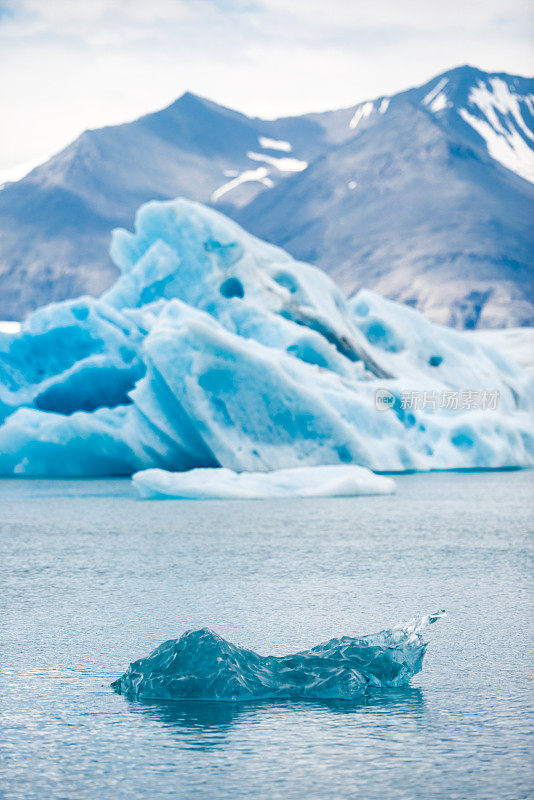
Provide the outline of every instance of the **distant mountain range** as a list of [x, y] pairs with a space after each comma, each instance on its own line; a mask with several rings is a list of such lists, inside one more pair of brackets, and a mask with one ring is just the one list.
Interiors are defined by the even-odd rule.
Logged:
[[257, 235], [326, 270], [348, 295], [363, 286], [416, 307], [435, 320], [461, 328], [534, 325], [533, 232], [534, 190], [534, 80], [503, 74], [489, 74], [465, 65], [438, 76], [421, 87], [335, 111], [271, 120], [254, 119], [188, 93], [164, 110], [126, 124], [85, 132], [71, 145], [19, 181], [0, 189], [0, 318], [17, 319], [40, 304], [86, 293], [97, 295], [112, 283], [117, 274], [107, 252], [112, 227], [132, 227], [136, 207], [150, 199], [166, 199], [180, 195], [215, 206]]

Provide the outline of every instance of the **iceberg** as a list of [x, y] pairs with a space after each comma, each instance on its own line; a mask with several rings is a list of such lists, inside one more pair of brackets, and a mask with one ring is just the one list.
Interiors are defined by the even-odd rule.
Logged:
[[420, 671], [427, 645], [422, 633], [423, 629], [445, 615], [444, 610], [435, 614], [401, 623], [394, 627], [369, 636], [355, 637], [345, 636], [294, 654], [285, 656], [264, 656], [231, 643], [207, 628], [186, 632], [178, 638], [164, 642], [148, 656], [132, 663], [124, 674], [110, 685], [116, 692], [139, 700], [177, 700], [191, 698], [214, 701], [250, 701], [268, 699], [354, 700], [360, 698], [371, 688], [393, 688], [406, 686], [412, 677]]
[[390, 494], [395, 492], [395, 484], [392, 479], [376, 474], [365, 468], [352, 465], [329, 465], [276, 470], [269, 472], [249, 472], [237, 473], [226, 468], [210, 469], [199, 468], [182, 472], [170, 472], [159, 469], [143, 470], [132, 475], [132, 482], [142, 497], [154, 499], [174, 498], [179, 499], [258, 499], [292, 497], [335, 497]]
[[[349, 465], [376, 471], [392, 471], [531, 466], [534, 462], [534, 377], [499, 352], [461, 333], [429, 322], [420, 313], [363, 289], [348, 302], [325, 273], [252, 236], [219, 213], [192, 201], [148, 202], [137, 211], [134, 232], [114, 231], [110, 252], [122, 275], [99, 299], [84, 297], [47, 306], [29, 315], [19, 331], [0, 333], [0, 474], [34, 476], [130, 475], [143, 470], [183, 471], [222, 468], [238, 473]], [[438, 402], [419, 408], [405, 406], [404, 397], [415, 391], [439, 398], [451, 393], [471, 395], [476, 390], [499, 398], [494, 408], [456, 407]], [[390, 399], [386, 410], [376, 402], [382, 395]], [[212, 486], [229, 481], [223, 471]], [[309, 477], [314, 488], [323, 480]]]

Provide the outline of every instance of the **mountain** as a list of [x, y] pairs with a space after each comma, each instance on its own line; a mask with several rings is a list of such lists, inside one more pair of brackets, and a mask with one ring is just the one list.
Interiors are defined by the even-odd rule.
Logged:
[[419, 308], [433, 319], [461, 327], [519, 325], [534, 323], [532, 295], [532, 214], [534, 167], [533, 80], [462, 67], [440, 75], [421, 87], [337, 111], [272, 120], [254, 119], [188, 93], [167, 108], [126, 124], [85, 132], [74, 143], [21, 180], [0, 190], [0, 318], [18, 318], [42, 303], [85, 293], [98, 295], [116, 279], [118, 273], [107, 252], [112, 228], [132, 226], [135, 209], [148, 199], [167, 199], [180, 195], [214, 205], [258, 235], [286, 248], [292, 255], [316, 263], [332, 275], [348, 295], [363, 285]]
[[534, 324], [533, 259], [534, 164], [532, 98], [533, 81], [501, 75], [489, 76], [471, 68], [461, 68], [442, 75], [424, 86], [392, 97], [384, 113], [384, 100], [359, 106], [353, 118], [356, 134], [318, 159], [302, 174], [260, 196], [236, 214], [238, 221], [252, 232], [287, 249], [294, 257], [315, 263], [327, 271], [349, 295], [362, 286], [414, 306], [434, 320], [461, 328], [517, 326]]
[[132, 225], [135, 208], [149, 199], [170, 199], [181, 194], [195, 200], [216, 201], [221, 209], [230, 212], [249, 202], [262, 189], [275, 186], [284, 176], [303, 169], [336, 141], [336, 114], [269, 121], [254, 119], [188, 93], [167, 108], [126, 124], [85, 132], [71, 145], [18, 182], [5, 185], [0, 194], [0, 318], [17, 318], [39, 305], [85, 293], [98, 295], [116, 279], [118, 273], [107, 252], [112, 228]]

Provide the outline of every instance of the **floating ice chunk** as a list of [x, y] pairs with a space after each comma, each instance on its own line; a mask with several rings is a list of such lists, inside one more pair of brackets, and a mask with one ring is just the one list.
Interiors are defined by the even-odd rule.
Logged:
[[278, 497], [335, 497], [382, 494], [392, 494], [395, 490], [395, 483], [389, 478], [377, 475], [362, 467], [339, 465], [307, 467], [252, 473], [237, 473], [226, 468], [210, 469], [195, 469], [185, 472], [173, 473], [158, 469], [147, 470], [135, 473], [132, 477], [133, 483], [143, 497], [155, 499], [169, 498], [192, 499], [258, 499]]
[[374, 634], [355, 638], [346, 636], [288, 656], [265, 656], [232, 644], [207, 628], [186, 632], [178, 638], [164, 642], [147, 657], [132, 663], [122, 677], [110, 685], [116, 692], [135, 699], [176, 700], [186, 698], [225, 701], [246, 701], [266, 699], [338, 699], [351, 700], [360, 698], [370, 687], [392, 688], [405, 686], [413, 676], [420, 671], [427, 646], [422, 634], [423, 628], [443, 616], [443, 611]]

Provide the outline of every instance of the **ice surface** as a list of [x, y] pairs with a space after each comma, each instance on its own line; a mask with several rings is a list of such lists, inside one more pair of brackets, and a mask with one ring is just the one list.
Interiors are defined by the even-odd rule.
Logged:
[[504, 358], [513, 361], [534, 375], [534, 328], [519, 328], [493, 329], [470, 331], [468, 335], [480, 344], [488, 346], [501, 352]]
[[340, 465], [314, 466], [264, 472], [253, 472], [237, 473], [226, 468], [210, 469], [195, 469], [183, 472], [170, 472], [159, 469], [144, 470], [133, 474], [132, 479], [141, 496], [156, 499], [169, 498], [192, 499], [257, 499], [279, 497], [333, 497], [384, 494], [395, 492], [395, 483], [389, 478], [377, 475], [362, 467]]
[[230, 643], [207, 628], [185, 632], [181, 637], [163, 643], [147, 657], [131, 664], [125, 674], [111, 685], [115, 691], [133, 698], [171, 700], [186, 698], [226, 701], [245, 701], [265, 699], [353, 699], [361, 697], [371, 686], [388, 688], [405, 686], [421, 669], [427, 645], [422, 634], [423, 627], [444, 616], [444, 611], [433, 615], [402, 623], [389, 630], [357, 638], [345, 636], [289, 656], [263, 656]]
[[[19, 332], [0, 335], [0, 475], [91, 475], [128, 474], [145, 469], [183, 470], [224, 467], [235, 472], [266, 472], [291, 468], [349, 464], [380, 471], [517, 466], [533, 465], [533, 378], [503, 354], [461, 333], [430, 323], [417, 312], [364, 290], [348, 303], [325, 273], [252, 236], [217, 212], [188, 200], [147, 203], [137, 214], [134, 233], [115, 231], [110, 252], [122, 274], [113, 287], [97, 300], [85, 297], [45, 307], [30, 315]], [[497, 409], [403, 408], [405, 392], [464, 392], [469, 390], [498, 392]], [[393, 402], [388, 411], [377, 410], [376, 394], [386, 391]]]

